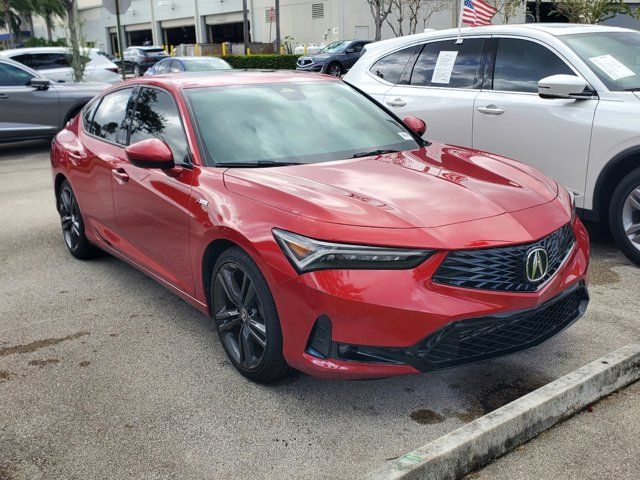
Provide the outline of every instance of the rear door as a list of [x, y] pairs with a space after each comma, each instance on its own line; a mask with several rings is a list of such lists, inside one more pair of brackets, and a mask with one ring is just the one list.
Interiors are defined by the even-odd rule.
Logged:
[[[577, 193], [584, 192], [592, 126], [596, 108], [598, 104], [597, 98], [577, 100], [571, 99], [543, 99], [538, 94], [537, 84], [540, 79], [556, 74], [579, 75], [575, 69], [556, 51], [549, 46], [531, 39], [502, 37], [495, 39], [495, 65], [493, 69], [493, 78], [488, 79], [488, 88], [478, 95], [475, 100], [473, 128], [473, 147], [520, 160], [535, 167]], [[577, 197], [578, 207], [583, 197]]]
[[158, 138], [166, 142], [172, 150], [176, 167], [170, 170], [142, 168], [132, 165], [123, 155], [113, 170], [119, 177], [113, 184], [113, 195], [120, 250], [135, 262], [153, 272], [184, 292], [193, 295], [194, 287], [190, 257], [188, 226], [191, 185], [193, 177], [186, 135], [177, 105], [172, 95], [165, 90], [153, 87], [142, 87], [137, 96], [135, 108], [131, 116], [129, 144], [152, 138]]
[[36, 138], [54, 135], [59, 128], [59, 107], [58, 92], [52, 87], [45, 90], [38, 90], [27, 85], [34, 75], [27, 70], [11, 64], [0, 61], [0, 140]]
[[455, 39], [441, 40], [425, 43], [415, 62], [407, 68], [401, 81], [386, 93], [384, 100], [385, 105], [401, 118], [408, 115], [416, 116], [427, 122], [427, 132], [425, 136], [431, 139], [461, 146], [472, 146], [472, 126], [474, 102], [482, 86], [484, 65], [488, 46], [488, 37], [464, 38], [463, 43], [457, 44]]

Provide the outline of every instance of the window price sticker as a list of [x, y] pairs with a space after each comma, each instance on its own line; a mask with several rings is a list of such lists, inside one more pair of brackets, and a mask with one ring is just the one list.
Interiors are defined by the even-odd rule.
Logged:
[[436, 63], [432, 76], [431, 83], [434, 84], [449, 84], [451, 76], [458, 53], [457, 51], [440, 51]]
[[608, 54], [589, 58], [591, 62], [613, 80], [618, 80], [624, 78], [630, 77], [635, 75], [635, 73], [614, 57]]

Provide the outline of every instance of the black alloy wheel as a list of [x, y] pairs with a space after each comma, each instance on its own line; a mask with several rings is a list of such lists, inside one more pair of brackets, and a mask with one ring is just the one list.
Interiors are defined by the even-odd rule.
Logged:
[[251, 380], [264, 383], [273, 381], [282, 377], [289, 371], [282, 355], [282, 336], [276, 309], [267, 284], [257, 266], [245, 252], [238, 248], [231, 248], [221, 254], [214, 268], [211, 291], [214, 320], [223, 346], [233, 365], [245, 376]]
[[68, 249], [73, 256], [80, 259], [86, 259], [94, 257], [98, 251], [96, 248], [91, 245], [85, 235], [84, 224], [78, 202], [72, 189], [69, 183], [65, 180], [61, 185], [58, 194], [58, 210], [60, 217], [63, 236]]
[[342, 68], [340, 64], [335, 62], [333, 62], [328, 66], [327, 71], [328, 74], [335, 77], [340, 77], [342, 74]]

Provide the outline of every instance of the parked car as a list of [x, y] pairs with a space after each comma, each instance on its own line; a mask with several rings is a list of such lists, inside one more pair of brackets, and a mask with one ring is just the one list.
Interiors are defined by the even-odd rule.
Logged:
[[290, 367], [314, 375], [336, 378], [382, 377], [435, 370], [503, 355], [532, 347], [555, 335], [581, 316], [587, 305], [586, 275], [589, 253], [589, 239], [567, 190], [529, 166], [495, 155], [423, 140], [425, 123], [413, 116], [400, 120], [339, 79], [289, 72], [271, 73], [236, 71], [218, 75], [183, 74], [131, 80], [100, 95], [54, 140], [51, 157], [55, 190], [65, 243], [73, 257], [87, 259], [99, 248], [131, 263], [212, 317], [230, 361], [244, 376], [264, 383], [284, 376]]
[[136, 78], [142, 75], [156, 63], [164, 58], [169, 56], [162, 47], [152, 46], [136, 46], [126, 48], [123, 53], [124, 66], [127, 73], [132, 73]]
[[301, 56], [297, 61], [297, 70], [325, 73], [334, 76], [339, 77], [349, 70], [356, 62], [360, 58], [363, 48], [371, 41], [355, 40], [345, 40], [334, 42], [327, 46], [318, 53], [314, 55]]
[[56, 83], [18, 62], [0, 57], [0, 142], [46, 138], [51, 138], [71, 119], [76, 115], [89, 100], [109, 86], [108, 84], [79, 83]]
[[229, 70], [233, 68], [225, 61], [216, 57], [170, 57], [159, 61], [152, 67], [145, 72], [144, 76], [150, 76], [158, 74], [187, 72], [204, 71], [210, 71]]
[[590, 220], [607, 221], [618, 246], [635, 264], [640, 264], [640, 124], [635, 120], [640, 113], [640, 32], [614, 27], [568, 24], [528, 24], [524, 25], [497, 25], [462, 29], [463, 43], [456, 44], [457, 29], [410, 36], [369, 45], [363, 57], [344, 79], [368, 93], [400, 115], [419, 115], [428, 122], [430, 137], [450, 143], [493, 152], [523, 161], [557, 179], [575, 195], [580, 214]]
[[[45, 77], [58, 82], [74, 82], [73, 70], [71, 66], [71, 56], [70, 49], [63, 47], [33, 47], [0, 51], [0, 57], [9, 58], [35, 70]], [[105, 53], [95, 48], [82, 48], [81, 52], [86, 61], [83, 80], [89, 82], [116, 83], [121, 80], [117, 66], [109, 60]]]

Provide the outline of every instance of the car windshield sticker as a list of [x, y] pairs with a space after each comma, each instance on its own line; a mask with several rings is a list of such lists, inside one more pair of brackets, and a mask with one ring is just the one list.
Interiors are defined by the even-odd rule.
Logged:
[[431, 80], [431, 83], [436, 84], [449, 84], [454, 65], [458, 52], [456, 51], [441, 51], [438, 56]]
[[398, 135], [402, 137], [405, 140], [412, 140], [412, 136], [409, 133], [405, 132], [398, 132]]
[[624, 78], [630, 77], [636, 74], [630, 69], [614, 57], [609, 54], [590, 58], [588, 59], [614, 81]]

